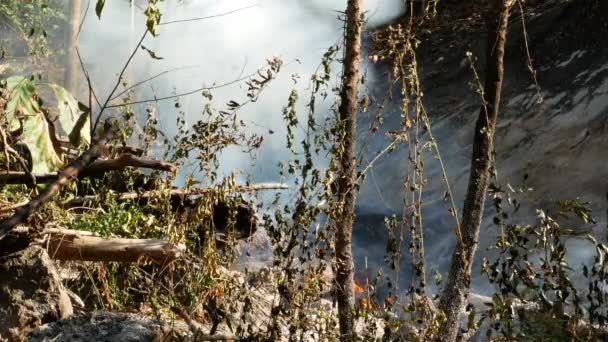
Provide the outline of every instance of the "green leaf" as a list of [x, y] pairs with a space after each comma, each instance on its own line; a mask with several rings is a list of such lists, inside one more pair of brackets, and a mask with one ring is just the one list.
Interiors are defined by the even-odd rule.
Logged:
[[6, 109], [6, 116], [9, 127], [9, 130], [14, 131], [21, 128], [21, 120], [28, 115], [34, 115], [40, 111], [39, 105], [35, 98], [36, 94], [36, 88], [34, 82], [24, 77], [17, 76], [6, 79], [6, 85], [9, 96], [9, 100]]
[[47, 84], [53, 91], [57, 101], [57, 120], [52, 120], [56, 123], [61, 135], [69, 137], [70, 143], [75, 147], [79, 147], [83, 145], [89, 145], [91, 140], [90, 127], [89, 122], [90, 118], [89, 111], [82, 111], [78, 101], [64, 88], [54, 84]]
[[96, 4], [96, 9], [95, 7], [96, 14], [100, 20], [102, 12], [105, 5], [105, 0], [98, 0]]

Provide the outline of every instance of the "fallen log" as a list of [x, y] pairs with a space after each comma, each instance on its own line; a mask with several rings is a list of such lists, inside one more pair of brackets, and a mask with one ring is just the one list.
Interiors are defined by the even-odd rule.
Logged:
[[[165, 161], [143, 158], [131, 154], [125, 153], [113, 159], [97, 160], [93, 162], [87, 167], [80, 172], [80, 177], [92, 177], [100, 175], [106, 172], [123, 170], [129, 167], [145, 168], [149, 169], [173, 172], [178, 169], [175, 165]], [[48, 183], [56, 181], [60, 177], [60, 172], [54, 172], [34, 174], [29, 174], [24, 172], [14, 171], [4, 171], [0, 173], [0, 184], [32, 184], [32, 178], [36, 179], [36, 183]]]
[[152, 261], [160, 265], [164, 265], [177, 259], [186, 251], [185, 245], [171, 243], [165, 240], [149, 239], [103, 238], [91, 232], [62, 229], [54, 229], [43, 231], [48, 236], [44, 243], [47, 247], [49, 255], [54, 259], [68, 261], [125, 262]]

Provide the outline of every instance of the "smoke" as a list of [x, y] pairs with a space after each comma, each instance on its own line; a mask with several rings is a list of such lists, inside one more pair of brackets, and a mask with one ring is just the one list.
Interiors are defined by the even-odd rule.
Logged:
[[[159, 27], [159, 37], [147, 37], [142, 44], [163, 59], [152, 59], [143, 51], [138, 52], [127, 76], [131, 84], [165, 71], [181, 67], [136, 89], [136, 100], [140, 100], [186, 92], [202, 87], [232, 81], [250, 73], [265, 65], [266, 59], [278, 55], [284, 62], [284, 67], [278, 78], [270, 85], [257, 102], [238, 113], [250, 132], [262, 133], [265, 139], [255, 164], [237, 150], [230, 150], [222, 156], [220, 173], [227, 174], [240, 169], [245, 174], [252, 174], [258, 181], [277, 177], [277, 163], [289, 157], [285, 148], [285, 125], [281, 113], [292, 89], [297, 89], [302, 97], [299, 115], [306, 115], [305, 101], [311, 75], [319, 65], [323, 53], [341, 40], [343, 23], [338, 20], [339, 11], [344, 11], [347, 0], [298, 0], [238, 0], [234, 1], [203, 0], [199, 1], [165, 1], [161, 9], [164, 23], [212, 16], [225, 13], [229, 14], [207, 19], [169, 24]], [[88, 13], [80, 40], [80, 48], [98, 94], [107, 94], [111, 89], [119, 71], [143, 32], [145, 19], [137, 7], [134, 14], [126, 1], [107, 2], [101, 21], [92, 12]], [[400, 15], [405, 7], [402, 0], [365, 1], [369, 26], [379, 25]], [[245, 98], [246, 90], [241, 83], [213, 91], [214, 103], [221, 105], [231, 100], [239, 101]], [[170, 138], [175, 132], [175, 109], [171, 100], [159, 104], [161, 127]], [[181, 105], [191, 123], [199, 119], [202, 108], [202, 96], [197, 94], [180, 98]], [[323, 115], [333, 100], [329, 97], [324, 103], [318, 103], [319, 115]], [[294, 74], [300, 78], [297, 84], [293, 81]], [[339, 67], [334, 67], [334, 75], [339, 74]], [[135, 109], [143, 112], [144, 106]]]
[[[267, 58], [278, 56], [285, 62], [282, 72], [256, 102], [239, 113], [239, 118], [247, 124], [246, 130], [264, 135], [265, 139], [255, 161], [237, 149], [231, 149], [222, 155], [219, 173], [226, 175], [238, 170], [253, 177], [254, 181], [278, 181], [278, 162], [291, 158], [286, 146], [282, 109], [292, 89], [297, 89], [301, 96], [299, 115], [305, 115], [309, 80], [327, 48], [341, 41], [343, 24], [337, 18], [346, 6], [346, 0], [191, 0], [162, 2], [163, 22], [212, 16], [241, 9], [225, 16], [161, 26], [157, 38], [149, 37], [143, 43], [163, 60], [152, 59], [143, 51], [139, 51], [127, 75], [131, 84], [165, 71], [179, 68], [138, 88], [135, 97], [139, 100], [185, 92], [205, 86], [232, 81], [263, 66]], [[530, 92], [518, 79], [509, 87], [512, 100], [505, 104], [513, 110], [525, 109], [520, 115], [502, 119], [498, 133], [499, 168], [502, 179], [518, 182], [524, 171], [530, 174], [540, 197], [563, 197], [563, 183], [577, 183], [570, 188], [578, 194], [584, 192], [597, 202], [602, 199], [603, 179], [597, 175], [606, 174], [606, 168], [593, 161], [602, 160], [604, 136], [597, 123], [589, 124], [595, 130], [582, 146], [578, 141], [558, 143], [573, 130], [586, 133], [572, 122], [581, 119], [580, 112], [600, 113], [605, 110], [605, 98], [596, 96], [589, 104], [584, 100], [579, 109], [572, 106], [581, 102], [578, 95], [567, 96], [558, 94], [576, 94], [575, 88], [593, 95], [588, 89], [603, 89], [605, 85], [589, 88], [588, 84], [571, 84], [581, 78], [580, 71], [591, 70], [597, 82], [606, 80], [606, 68], [581, 66], [573, 66], [570, 76], [562, 73], [550, 84], [545, 83], [548, 113], [563, 113], [550, 117], [540, 111], [530, 121], [534, 109], [524, 103]], [[138, 8], [132, 17], [128, 1], [113, 1], [106, 4], [102, 20], [98, 20], [92, 11], [88, 13], [80, 40], [81, 52], [98, 94], [108, 94], [119, 71], [143, 32], [145, 19]], [[472, 133], [478, 105], [478, 97], [463, 86], [467, 80], [446, 77], [425, 92], [425, 98], [433, 99], [436, 112], [445, 114], [445, 118], [433, 118], [433, 129], [439, 144], [457, 205], [461, 205], [467, 180]], [[407, 151], [399, 150], [378, 161], [361, 188], [354, 249], [361, 269], [362, 259], [367, 255], [372, 269], [383, 266], [384, 243], [378, 233], [383, 230], [383, 217], [399, 214], [403, 201], [403, 182], [407, 168]], [[425, 175], [430, 180], [425, 191], [423, 210], [428, 267], [444, 271], [449, 263], [454, 242], [453, 219], [447, 214], [448, 204], [442, 201], [445, 186], [440, 167], [431, 155], [426, 157]], [[368, 27], [380, 25], [398, 17], [405, 10], [405, 0], [364, 0]], [[246, 91], [241, 83], [213, 91], [215, 104], [244, 100]], [[175, 133], [175, 109], [171, 100], [159, 104], [159, 117], [163, 131], [170, 137]], [[191, 123], [201, 118], [202, 98], [197, 94], [179, 99]], [[482, 228], [480, 254], [489, 255], [487, 250], [496, 232], [491, 222], [491, 209], [488, 203], [487, 219]], [[401, 117], [387, 109], [385, 130], [400, 129]], [[372, 140], [369, 152], [372, 156], [387, 143], [387, 138], [378, 133]], [[328, 115], [332, 97], [316, 104], [318, 116]], [[447, 94], [462, 98], [457, 106], [442, 100]], [[364, 63], [363, 68], [373, 80], [378, 71]], [[587, 253], [573, 252], [571, 257], [576, 260], [589, 259]], [[448, 67], [436, 66], [437, 74], [444, 74]], [[473, 283], [479, 289], [482, 282], [474, 275]], [[456, 69], [462, 57], [453, 54], [457, 62], [451, 66]], [[568, 49], [552, 47], [544, 53]], [[334, 76], [338, 75], [340, 67], [334, 64]], [[565, 158], [574, 166], [567, 170]], [[584, 247], [571, 243], [578, 252]], [[575, 157], [571, 146], [579, 146]], [[552, 98], [562, 99], [560, 103], [551, 103]], [[294, 83], [292, 75], [298, 75], [299, 82]], [[144, 105], [135, 109], [144, 114]], [[404, 266], [403, 275], [411, 273]], [[588, 121], [596, 116], [588, 115]]]

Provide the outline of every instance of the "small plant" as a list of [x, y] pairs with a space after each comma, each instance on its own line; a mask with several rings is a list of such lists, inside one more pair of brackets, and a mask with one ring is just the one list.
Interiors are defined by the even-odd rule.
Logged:
[[[65, 2], [56, 0], [36, 0], [32, 1], [10, 0], [0, 2], [0, 28], [4, 29], [11, 33], [8, 39], [0, 38], [0, 45], [6, 47], [10, 55], [18, 55], [20, 49], [23, 49], [25, 53], [31, 57], [34, 62], [39, 62], [51, 56], [53, 52], [56, 52], [51, 43], [62, 38], [62, 32], [61, 28], [65, 21], [64, 6]], [[18, 37], [18, 41], [23, 45], [15, 44], [14, 40], [10, 39], [13, 35]]]
[[[605, 301], [606, 294], [598, 285], [606, 281], [606, 264], [603, 260], [607, 247], [590, 237], [596, 249], [595, 265], [571, 266], [567, 258], [565, 241], [571, 237], [571, 232], [561, 227], [558, 221], [550, 216], [543, 210], [537, 210], [537, 222], [533, 224], [505, 224], [494, 248], [500, 252], [500, 257], [493, 262], [483, 259], [482, 272], [497, 288], [497, 292], [493, 297], [477, 326], [487, 320], [489, 324], [487, 330], [483, 332], [488, 338], [496, 339], [539, 340], [585, 340], [603, 338], [607, 333], [601, 326], [606, 318], [605, 309], [599, 309], [598, 303]], [[565, 218], [578, 217], [582, 223], [594, 222], [589, 207], [577, 201], [568, 200], [557, 202], [555, 211], [559, 217]], [[495, 187], [494, 203], [500, 203], [505, 196], [515, 213], [521, 204], [515, 200], [512, 192], [499, 190]], [[497, 223], [503, 224], [503, 220], [509, 217], [501, 205], [495, 205], [499, 210]], [[575, 278], [587, 279], [588, 285], [587, 289], [579, 287], [571, 280]]]

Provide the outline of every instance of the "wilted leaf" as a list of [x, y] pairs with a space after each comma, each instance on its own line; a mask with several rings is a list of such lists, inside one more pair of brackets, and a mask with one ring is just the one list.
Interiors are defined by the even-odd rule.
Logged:
[[29, 79], [18, 76], [7, 78], [6, 80], [6, 84], [9, 96], [9, 100], [6, 109], [6, 116], [9, 126], [9, 130], [14, 131], [21, 128], [20, 118], [29, 115], [34, 115], [40, 111], [39, 105], [35, 99], [36, 91], [35, 84]]
[[96, 4], [96, 9], [95, 7], [96, 14], [100, 20], [102, 12], [105, 5], [105, 0], [98, 0]]
[[152, 35], [156, 36], [156, 29], [158, 24], [160, 23], [161, 15], [160, 11], [156, 5], [155, 6], [156, 1], [150, 1], [144, 13], [146, 17], [146, 24], [147, 28]]
[[23, 132], [20, 141], [27, 146], [31, 154], [33, 163], [31, 172], [35, 173], [43, 173], [60, 170], [63, 165], [63, 161], [58, 154], [51, 138], [52, 133], [48, 122], [42, 113], [40, 112], [35, 115], [30, 115], [26, 116], [23, 122]]
[[158, 60], [161, 60], [165, 58], [159, 56], [153, 51], [142, 45], [141, 48], [149, 54], [151, 58]]
[[30, 79], [22, 77], [11, 77], [6, 80], [7, 89], [9, 95], [6, 113], [10, 131], [21, 130], [18, 142], [27, 146], [31, 156], [33, 165], [31, 171], [35, 173], [41, 173], [59, 170], [63, 165], [63, 161], [60, 156], [61, 151], [57, 149], [56, 139], [54, 128], [48, 121], [41, 109], [37, 99], [37, 92], [35, 83]]
[[69, 137], [70, 142], [74, 147], [78, 147], [83, 144], [86, 145], [90, 144], [91, 137], [89, 121], [90, 117], [88, 111], [82, 111], [77, 100], [64, 88], [54, 84], [47, 85], [53, 90], [57, 101], [57, 127], [62, 135]]

